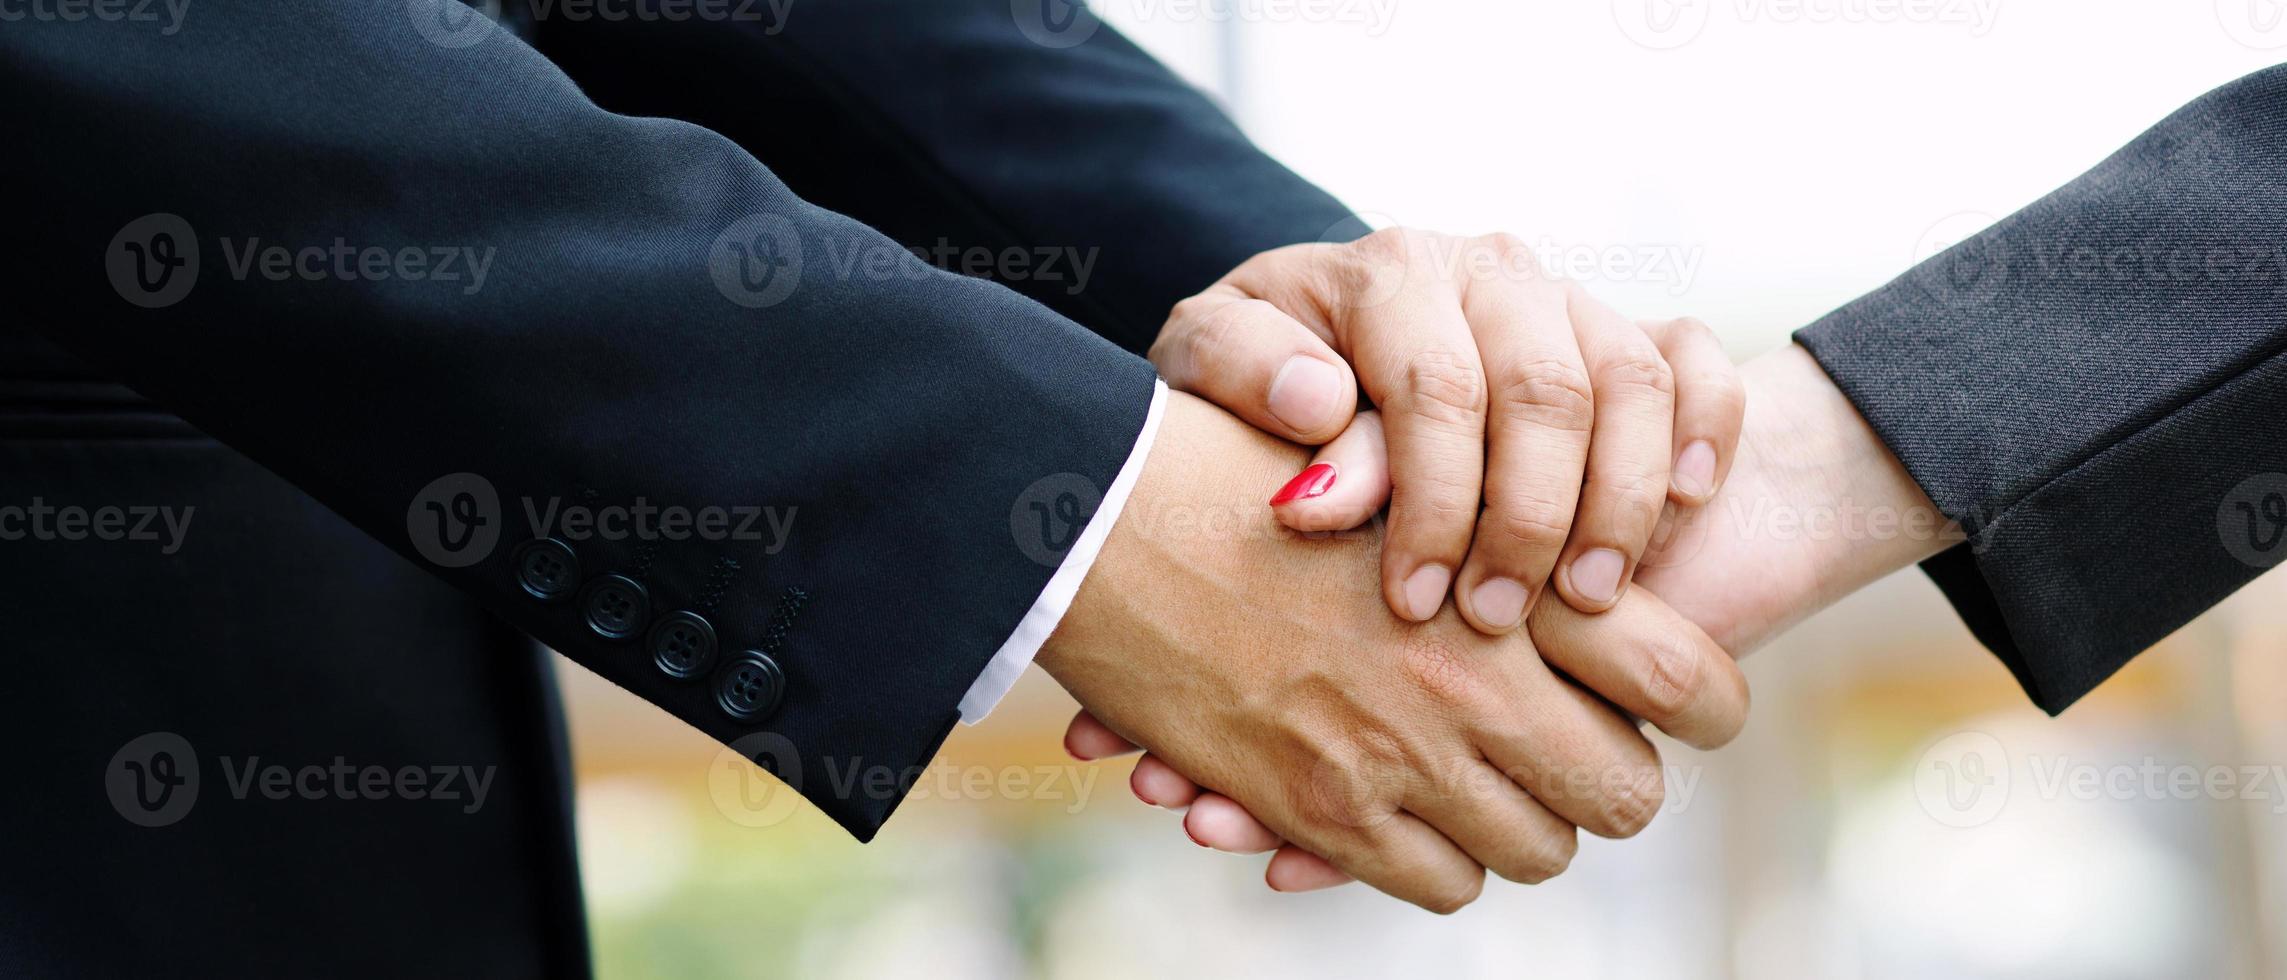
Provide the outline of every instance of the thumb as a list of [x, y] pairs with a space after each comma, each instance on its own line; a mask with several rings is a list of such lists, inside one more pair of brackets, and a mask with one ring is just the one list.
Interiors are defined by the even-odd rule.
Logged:
[[1347, 530], [1362, 525], [1380, 511], [1389, 499], [1391, 490], [1386, 443], [1379, 411], [1370, 410], [1358, 413], [1346, 430], [1319, 450], [1312, 462], [1280, 489], [1271, 499], [1272, 510], [1281, 524], [1300, 532], [1327, 532]]
[[1169, 386], [1203, 397], [1266, 432], [1305, 444], [1322, 444], [1343, 431], [1357, 408], [1357, 381], [1349, 365], [1318, 335], [1269, 302], [1247, 296], [1224, 284], [1177, 304], [1149, 354]]

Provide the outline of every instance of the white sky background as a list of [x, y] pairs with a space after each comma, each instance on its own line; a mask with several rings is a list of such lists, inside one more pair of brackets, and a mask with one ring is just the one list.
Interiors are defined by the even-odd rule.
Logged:
[[[1206, 0], [1097, 0], [1094, 9], [1207, 88], [1227, 95], [1243, 126], [1269, 150], [1355, 208], [1400, 223], [1454, 232], [1504, 231], [1593, 258], [1616, 246], [1633, 261], [1661, 252], [1664, 264], [1590, 283], [1593, 290], [1635, 316], [1695, 314], [1710, 321], [1742, 357], [1781, 342], [1787, 332], [1895, 276], [1920, 257], [2074, 177], [2189, 99], [2242, 75], [2287, 60], [2287, 0], [1239, 0], [1237, 17], [1214, 17]], [[1675, 17], [1667, 34], [1646, 28], [1652, 15]]]

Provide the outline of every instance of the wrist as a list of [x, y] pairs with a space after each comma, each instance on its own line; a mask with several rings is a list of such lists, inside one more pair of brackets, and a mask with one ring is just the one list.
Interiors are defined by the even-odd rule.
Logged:
[[1034, 660], [1069, 690], [1082, 685], [1091, 660], [1113, 654], [1136, 633], [1163, 628], [1171, 607], [1205, 615], [1198, 604], [1244, 598], [1246, 583], [1256, 576], [1305, 574], [1288, 542], [1304, 537], [1279, 525], [1265, 501], [1270, 492], [1307, 462], [1307, 451], [1263, 433], [1197, 397], [1170, 390], [1157, 435], [1136, 484], [1066, 615]]
[[1708, 504], [1684, 517], [1637, 578], [1736, 654], [1743, 654], [1804, 617], [1890, 573], [1918, 562], [1962, 540], [1959, 529], [1943, 516], [1808, 352], [1791, 344], [1743, 366], [1748, 408], [1738, 458], [1725, 485]]
[[1821, 606], [1897, 570], [1919, 562], [1963, 540], [1957, 525], [1945, 517], [1806, 349], [1791, 344], [1747, 366], [1751, 397], [1770, 401], [1770, 414], [1758, 421], [1752, 407], [1746, 435], [1769, 470], [1769, 485], [1790, 490], [1808, 526], [1803, 557], [1822, 582]]

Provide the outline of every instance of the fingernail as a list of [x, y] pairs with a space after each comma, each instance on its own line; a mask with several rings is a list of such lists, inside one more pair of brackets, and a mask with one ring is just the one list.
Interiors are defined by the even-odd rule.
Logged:
[[1433, 617], [1443, 603], [1451, 578], [1451, 572], [1442, 565], [1432, 564], [1419, 568], [1404, 581], [1403, 589], [1410, 618], [1417, 622], [1426, 621]]
[[1680, 492], [1693, 498], [1703, 497], [1713, 492], [1716, 463], [1716, 455], [1711, 443], [1700, 439], [1689, 444], [1677, 456], [1671, 475], [1671, 483]]
[[1507, 578], [1491, 578], [1479, 584], [1471, 594], [1473, 608], [1480, 621], [1497, 629], [1511, 628], [1521, 621], [1528, 592], [1522, 584]]
[[1621, 576], [1625, 568], [1625, 558], [1613, 549], [1598, 548], [1587, 552], [1574, 559], [1571, 565], [1571, 583], [1575, 591], [1585, 600], [1599, 604], [1611, 602], [1617, 597]]
[[1296, 500], [1312, 499], [1323, 495], [1331, 489], [1337, 476], [1336, 468], [1333, 463], [1322, 462], [1310, 465], [1289, 481], [1271, 498], [1270, 505], [1275, 506]]
[[1270, 388], [1268, 407], [1272, 414], [1297, 432], [1318, 433], [1330, 425], [1340, 392], [1341, 374], [1335, 367], [1314, 357], [1299, 354], [1291, 357], [1277, 372]]

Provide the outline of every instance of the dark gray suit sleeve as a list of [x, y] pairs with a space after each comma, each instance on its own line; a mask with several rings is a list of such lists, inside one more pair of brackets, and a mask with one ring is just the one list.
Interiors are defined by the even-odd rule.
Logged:
[[[1135, 443], [1153, 391], [1149, 365], [1007, 288], [935, 270], [861, 223], [804, 201], [731, 140], [690, 123], [603, 111], [547, 60], [504, 30], [469, 36], [458, 4], [210, 2], [192, 5], [178, 33], [137, 21], [24, 19], [0, 30], [0, 122], [12, 136], [5, 276], [46, 334], [258, 462], [576, 661], [767, 764], [859, 837], [872, 836], [953, 723], [960, 698], [1030, 606]], [[307, 636], [310, 657], [328, 656], [329, 637]]]
[[2247, 77], [2190, 103], [2079, 179], [1797, 334], [1943, 512], [1962, 523], [1969, 540], [1924, 564], [1977, 636], [2003, 660], [2042, 709], [2060, 712], [2132, 658], [2287, 555], [2287, 280], [2287, 66]]
[[697, 121], [745, 146], [797, 192], [971, 273], [1001, 281], [1133, 351], [1147, 348], [1175, 302], [1202, 289], [1255, 253], [1296, 242], [1352, 239], [1366, 229], [1345, 207], [1262, 152], [1210, 101], [1077, 3], [1060, 0], [804, 0], [775, 15], [725, 22], [544, 18], [535, 25], [536, 44], [605, 108]]

